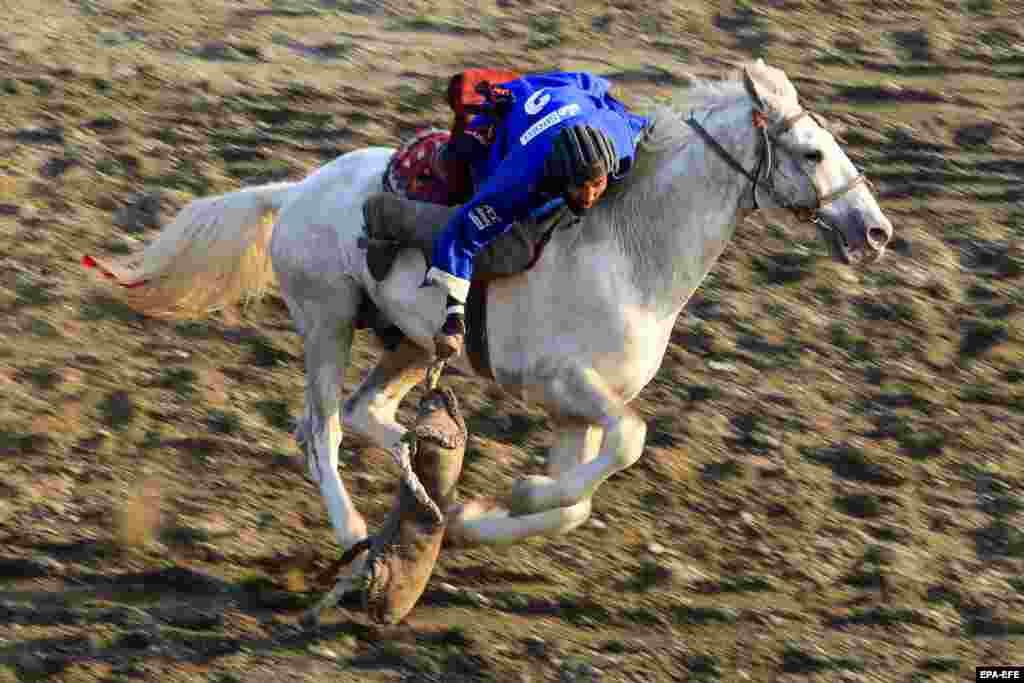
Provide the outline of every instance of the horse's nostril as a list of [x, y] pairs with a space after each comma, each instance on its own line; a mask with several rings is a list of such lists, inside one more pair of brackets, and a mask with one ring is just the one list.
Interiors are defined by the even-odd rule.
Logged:
[[873, 227], [868, 230], [867, 237], [869, 244], [874, 250], [879, 250], [886, 246], [889, 239], [889, 232], [882, 228], [878, 227]]

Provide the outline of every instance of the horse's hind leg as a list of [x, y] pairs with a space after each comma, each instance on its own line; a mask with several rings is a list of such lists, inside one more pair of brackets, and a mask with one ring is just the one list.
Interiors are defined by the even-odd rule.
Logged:
[[403, 339], [395, 350], [384, 353], [374, 368], [344, 403], [342, 417], [346, 429], [357, 432], [381, 447], [388, 448], [397, 443], [406, 431], [395, 419], [397, 409], [408, 392], [424, 380], [429, 364], [429, 357], [423, 349], [407, 339]]
[[286, 295], [295, 322], [304, 339], [305, 370], [306, 382], [304, 416], [296, 434], [300, 447], [305, 452], [310, 478], [318, 484], [338, 543], [344, 549], [367, 536], [367, 527], [364, 519], [355, 507], [340, 478], [338, 471], [338, 450], [343, 436], [339, 417], [340, 399], [340, 384], [349, 361], [353, 335], [352, 320], [360, 292], [353, 282], [330, 297], [330, 301], [308, 302], [300, 306]]

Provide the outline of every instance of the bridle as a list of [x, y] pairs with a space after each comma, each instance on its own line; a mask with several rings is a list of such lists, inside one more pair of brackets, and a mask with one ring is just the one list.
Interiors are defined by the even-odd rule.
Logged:
[[836, 190], [823, 195], [814, 177], [800, 164], [801, 170], [807, 177], [815, 191], [816, 201], [814, 207], [798, 206], [781, 197], [774, 185], [775, 144], [779, 144], [778, 138], [787, 132], [802, 118], [809, 116], [820, 126], [824, 128], [823, 122], [817, 114], [803, 110], [786, 118], [769, 132], [767, 114], [755, 108], [752, 118], [753, 127], [760, 132], [762, 143], [755, 172], [751, 173], [696, 120], [692, 112], [686, 121], [725, 162], [751, 182], [751, 193], [754, 210], [761, 208], [758, 196], [759, 190], [767, 190], [778, 205], [791, 211], [800, 221], [812, 223], [827, 231], [837, 232], [836, 228], [823, 219], [819, 213], [820, 209], [851, 191], [863, 183], [870, 183], [863, 173], [859, 173], [853, 180]]

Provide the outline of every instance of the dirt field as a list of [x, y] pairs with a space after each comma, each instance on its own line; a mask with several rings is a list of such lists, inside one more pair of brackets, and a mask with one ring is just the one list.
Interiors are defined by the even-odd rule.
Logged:
[[[1024, 293], [1024, 8], [1015, 0], [684, 2], [374, 2], [370, 0], [2, 0], [0, 64], [0, 681], [116, 682], [413, 681], [966, 681], [977, 664], [1024, 664]], [[338, 554], [317, 488], [307, 480], [290, 432], [302, 408], [302, 350], [280, 299], [272, 295], [249, 313], [176, 323], [140, 317], [77, 262], [84, 253], [115, 255], [136, 251], [189, 200], [275, 179], [297, 178], [346, 151], [370, 144], [395, 144], [418, 125], [447, 123], [442, 91], [450, 74], [465, 66], [592, 70], [613, 79], [623, 100], [662, 95], [757, 55], [787, 71], [808, 106], [829, 118], [872, 181], [897, 234], [886, 260], [860, 273], [834, 264], [805, 225], [749, 220], [680, 319], [663, 368], [636, 403], [651, 424], [644, 458], [599, 490], [593, 519], [572, 535], [505, 548], [445, 553], [420, 607], [398, 628], [375, 628], [353, 607], [333, 611], [319, 631], [301, 631], [297, 617], [318, 595], [314, 577]], [[452, 377], [473, 431], [462, 488], [472, 495], [501, 495], [521, 473], [540, 473], [550, 433], [541, 413], [479, 382]], [[379, 523], [392, 498], [396, 471], [383, 452], [345, 441], [341, 474], [370, 522]], [[360, 333], [348, 385], [358, 380], [380, 352], [372, 336]]]

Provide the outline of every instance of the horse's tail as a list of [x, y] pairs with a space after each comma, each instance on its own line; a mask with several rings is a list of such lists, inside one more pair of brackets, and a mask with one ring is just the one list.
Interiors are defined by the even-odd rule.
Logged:
[[289, 191], [298, 183], [275, 183], [245, 189], [217, 196], [197, 199], [188, 204], [178, 214], [142, 252], [121, 262], [105, 263], [88, 256], [83, 259], [84, 265], [96, 268], [125, 287], [123, 293], [127, 303], [143, 313], [163, 317], [190, 317], [202, 315], [240, 300], [259, 298], [274, 278], [269, 253], [269, 243], [273, 227], [273, 214], [283, 206]]

